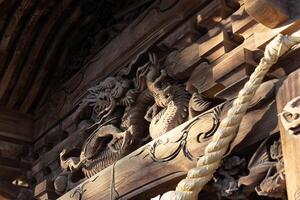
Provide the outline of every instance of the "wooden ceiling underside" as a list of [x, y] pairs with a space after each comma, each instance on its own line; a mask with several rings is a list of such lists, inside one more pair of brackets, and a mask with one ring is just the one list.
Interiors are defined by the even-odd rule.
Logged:
[[122, 31], [138, 15], [144, 11], [154, 0], [128, 0], [124, 1], [116, 0], [0, 0], [0, 148], [0, 200], [9, 191], [14, 190], [15, 186], [10, 183], [19, 177], [28, 175], [27, 171], [31, 168], [30, 162], [32, 156], [30, 151], [34, 132], [34, 110], [43, 100], [47, 101], [47, 91], [72, 77], [80, 68], [85, 66], [86, 62]]
[[43, 87], [42, 83], [44, 79], [50, 72], [54, 68], [52, 60], [61, 45], [71, 29], [72, 25], [76, 23], [80, 18], [80, 12], [78, 7], [72, 0], [64, 1], [64, 4], [60, 3], [62, 1], [46, 0], [35, 1], [33, 0], [4, 0], [0, 6], [1, 12], [0, 31], [0, 49], [1, 53], [0, 60], [0, 101], [2, 105], [9, 109], [14, 109], [26, 112], [30, 109], [39, 92]]
[[[128, 8], [123, 1], [107, 0], [101, 0], [97, 1], [93, 0], [0, 0], [0, 106], [9, 109], [17, 110], [26, 113], [30, 112], [38, 102], [41, 97], [45, 95], [49, 82], [54, 78], [63, 77], [66, 70], [65, 65], [68, 60], [70, 52], [69, 46], [83, 37], [89, 29], [85, 31], [84, 26], [91, 27], [92, 23], [100, 23], [94, 19], [99, 16], [99, 14], [95, 17], [89, 13], [91, 8], [93, 8], [93, 4], [101, 2], [103, 10], [109, 10], [111, 14], [121, 13]], [[100, 22], [105, 29], [107, 18], [102, 16], [103, 23]], [[103, 2], [110, 6], [111, 11], [107, 7], [103, 6]], [[130, 0], [126, 4], [134, 2]], [[96, 13], [104, 13], [99, 10]], [[84, 4], [85, 10], [81, 8]]]

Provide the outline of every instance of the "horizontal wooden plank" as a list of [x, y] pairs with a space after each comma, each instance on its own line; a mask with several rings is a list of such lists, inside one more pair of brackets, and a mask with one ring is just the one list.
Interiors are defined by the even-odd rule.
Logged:
[[5, 167], [13, 168], [23, 170], [25, 171], [31, 169], [31, 163], [18, 160], [15, 158], [10, 158], [0, 157], [0, 166]]
[[20, 112], [9, 110], [2, 108], [0, 108], [0, 136], [16, 139], [26, 142], [31, 142], [33, 138], [34, 133], [33, 126], [33, 119], [31, 115], [25, 114]]

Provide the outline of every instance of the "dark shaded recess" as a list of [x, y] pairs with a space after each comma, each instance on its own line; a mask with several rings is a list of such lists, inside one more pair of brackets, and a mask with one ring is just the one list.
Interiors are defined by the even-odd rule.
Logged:
[[3, 35], [4, 32], [6, 28], [13, 16], [19, 4], [19, 1], [21, 0], [12, 0], [10, 1], [15, 3], [11, 3], [10, 6], [5, 8], [5, 9], [7, 13], [8, 14], [4, 15], [5, 12], [0, 12], [1, 14], [0, 18], [5, 18], [5, 19], [3, 23], [4, 24], [0, 24], [1, 28], [0, 26], [0, 39], [2, 39]]
[[[46, 41], [44, 47], [43, 47], [41, 52], [39, 52], [39, 56], [34, 70], [32, 74], [32, 78], [33, 76], [34, 78], [28, 80], [26, 86], [25, 84], [24, 89], [17, 102], [15, 107], [18, 109], [19, 109], [28, 93], [28, 92], [33, 84], [34, 80], [34, 79], [37, 75], [42, 67], [43, 60], [47, 55], [47, 51], [49, 48], [51, 44], [55, 39], [55, 37], [60, 28], [63, 26], [65, 21], [75, 8], [76, 4], [76, 1], [73, 1], [69, 9], [68, 9], [64, 12], [62, 17], [59, 18], [59, 19], [54, 26], [54, 27], [50, 32], [45, 40]], [[47, 26], [47, 24], [42, 24], [41, 28], [44, 28], [42, 27]], [[62, 6], [58, 4], [57, 6]], [[36, 102], [32, 103], [35, 104]]]
[[[68, 49], [68, 53], [65, 60], [64, 67], [65, 69], [61, 76], [58, 80], [66, 81], [82, 68], [87, 63], [89, 59], [104, 47], [108, 42], [122, 31], [122, 27], [120, 30], [116, 25], [123, 23], [128, 24], [135, 19], [135, 17], [148, 7], [152, 2], [150, 1], [141, 7], [138, 12], [134, 10], [126, 12], [127, 8], [134, 5], [137, 1], [120, 1], [117, 3], [113, 1], [104, 0], [100, 1], [92, 0], [81, 0], [79, 4], [84, 16], [92, 16], [92, 20], [88, 24], [84, 24], [82, 27], [78, 27], [79, 33], [71, 40], [66, 45]], [[96, 36], [98, 41], [96, 43]]]
[[[13, 42], [11, 49], [6, 49], [6, 50], [8, 53], [6, 57], [5, 66], [7, 67], [12, 58], [13, 55], [16, 50], [16, 47], [20, 37], [26, 27], [27, 22], [30, 20], [32, 13], [34, 13], [35, 9], [37, 8], [38, 4], [34, 4], [25, 14], [22, 18], [21, 16], [20, 23], [22, 25], [20, 25], [14, 34], [16, 34], [15, 40]], [[5, 67], [5, 69], [2, 73], [1, 71], [0, 74], [3, 74], [6, 69]], [[14, 17], [16, 16], [11, 16]]]
[[84, 177], [85, 179], [85, 177], [84, 173], [80, 170], [77, 171], [76, 170], [73, 174], [72, 172], [71, 179], [72, 182], [77, 182], [83, 179]]
[[[34, 40], [39, 34], [39, 32], [37, 28], [34, 32], [34, 37], [33, 35], [32, 42], [28, 45], [30, 46], [25, 47], [25, 49], [23, 49], [24, 54], [22, 57], [23, 61], [22, 62], [15, 70], [14, 75], [10, 81], [10, 82], [7, 88], [6, 87], [6, 92], [5, 92], [3, 97], [2, 98], [4, 102], [7, 102], [9, 99], [10, 95], [12, 92], [12, 91], [16, 85], [19, 78], [21, 74], [22, 68], [26, 62], [26, 59], [30, 54], [32, 47], [33, 43], [34, 45]], [[45, 23], [45, 18], [48, 16], [41, 16], [41, 18], [40, 18], [37, 26], [39, 27]]]
[[42, 169], [42, 171], [44, 175], [45, 176], [50, 175], [52, 171], [51, 169], [52, 168], [46, 167]]
[[[47, 51], [50, 47], [55, 38], [56, 35], [62, 27], [63, 27], [70, 16], [76, 8], [77, 4], [73, 4], [71, 8], [66, 10], [64, 13], [63, 17], [61, 17], [55, 26], [57, 28], [54, 28], [51, 32], [49, 39], [48, 39], [46, 47], [42, 49], [46, 50], [44, 51], [46, 52], [41, 54], [42, 55], [37, 65], [38, 66], [45, 68], [49, 70], [48, 74], [44, 80], [43, 81], [41, 88], [38, 93], [29, 110], [31, 114], [38, 104], [40, 99], [44, 96], [45, 90], [49, 85], [51, 77], [52, 76], [54, 71], [57, 70], [56, 67], [58, 63], [57, 58], [60, 52], [58, 49], [56, 52], [56, 54], [49, 63], [45, 63], [47, 64], [47, 66], [43, 66], [43, 62], [44, 60], [47, 56]], [[27, 85], [25, 90], [24, 91], [23, 98], [20, 98], [20, 102], [19, 100], [17, 104], [19, 107], [22, 105], [23, 101], [27, 94], [26, 93], [31, 87], [34, 83], [34, 79], [31, 79], [31, 80]], [[68, 34], [72, 32], [72, 28], [66, 32], [62, 41], [64, 41], [68, 38]], [[36, 77], [40, 70], [41, 69], [38, 69], [34, 72], [33, 77]]]

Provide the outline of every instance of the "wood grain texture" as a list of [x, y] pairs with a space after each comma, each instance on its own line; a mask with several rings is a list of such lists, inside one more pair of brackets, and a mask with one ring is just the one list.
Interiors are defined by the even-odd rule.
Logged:
[[26, 142], [32, 142], [33, 134], [34, 136], [33, 123], [33, 117], [27, 114], [25, 114], [15, 111], [8, 110], [4, 108], [0, 109], [0, 135], [6, 137], [20, 140]]
[[[300, 139], [299, 135], [293, 135], [289, 134], [287, 130], [284, 128], [282, 123], [285, 123], [281, 120], [279, 120], [280, 133], [281, 133], [282, 148], [284, 157], [286, 180], [287, 187], [288, 199], [296, 200], [300, 198], [299, 194], [300, 188], [300, 149], [299, 145], [300, 143]], [[297, 70], [288, 76], [286, 80], [285, 79], [280, 87], [279, 87], [276, 99], [278, 114], [282, 113], [283, 109], [288, 102], [294, 98], [300, 95], [300, 70]]]
[[[51, 40], [51, 34], [54, 30], [58, 28], [57, 24], [58, 24], [60, 18], [67, 14], [66, 12], [60, 12], [63, 11], [60, 5], [56, 5], [51, 12], [49, 16], [43, 24], [41, 30], [35, 38], [32, 45], [31, 50], [28, 55], [20, 73], [20, 76], [17, 82], [10, 95], [7, 105], [10, 108], [14, 108], [17, 103], [22, 97], [26, 96], [26, 91], [28, 86], [32, 80], [32, 74], [40, 67], [39, 62], [42, 58], [47, 46]], [[68, 0], [69, 1], [64, 1], [65, 8], [69, 7], [72, 1]]]
[[[4, 95], [6, 91], [11, 89], [15, 83], [17, 79], [18, 70], [19, 71], [24, 59], [28, 54], [32, 42], [35, 38], [35, 36], [38, 30], [38, 28], [41, 22], [41, 20], [48, 12], [51, 8], [50, 4], [53, 3], [50, 1], [41, 1], [37, 6], [36, 13], [35, 15], [31, 15], [31, 16], [27, 23], [25, 23], [26, 28], [25, 29], [18, 40], [16, 46], [15, 45], [16, 51], [14, 51], [9, 63], [6, 67], [6, 69], [0, 82], [0, 100]], [[13, 33], [16, 34], [18, 33]]]
[[255, 20], [264, 25], [271, 28], [275, 28], [276, 27], [287, 20], [289, 18], [288, 7], [288, 0], [245, 0], [245, 6], [246, 10]]
[[[94, 83], [117, 71], [120, 67], [125, 66], [133, 60], [139, 53], [144, 51], [156, 42], [171, 32], [177, 26], [193, 14], [202, 9], [208, 1], [206, 0], [193, 0], [179, 1], [168, 9], [163, 11], [160, 6], [169, 4], [170, 2], [166, 0], [158, 1], [151, 6], [131, 24], [125, 29], [104, 48], [80, 71], [63, 85], [59, 86], [53, 94], [52, 93], [53, 98], [60, 100], [65, 98], [66, 101], [71, 103], [63, 105], [63, 108], [55, 110], [51, 115], [61, 119], [63, 117], [76, 106], [76, 102], [80, 101], [80, 97], [84, 97], [84, 92]], [[45, 129], [38, 132], [42, 132], [47, 129], [57, 121], [52, 119], [53, 120], [47, 124], [50, 124], [42, 127]], [[65, 96], [61, 95], [60, 91], [73, 91]], [[25, 102], [22, 107], [26, 110]], [[129, 34], [132, 37], [128, 37]]]
[[42, 85], [42, 84], [49, 73], [49, 72], [53, 66], [52, 65], [56, 63], [52, 61], [53, 56], [55, 56], [60, 45], [63, 40], [66, 39], [68, 31], [70, 31], [71, 27], [75, 25], [80, 17], [81, 15], [79, 7], [77, 7], [73, 12], [71, 16], [67, 19], [64, 25], [60, 28], [58, 33], [57, 33], [55, 38], [50, 45], [48, 49], [47, 53], [43, 59], [42, 64], [43, 68], [39, 71], [33, 82], [32, 86], [28, 92], [28, 94], [20, 107], [21, 111], [26, 112], [30, 109], [31, 106], [38, 94]]
[[[196, 158], [202, 155], [205, 147], [216, 129], [220, 121], [224, 116], [230, 106], [229, 102], [216, 107], [181, 125], [155, 140], [149, 143], [125, 157], [115, 163], [84, 182], [58, 199], [63, 200], [69, 200], [81, 197], [82, 200], [87, 199], [91, 200], [116, 198], [124, 200], [134, 198], [142, 194], [145, 200], [152, 196], [147, 196], [159, 187], [161, 192], [163, 192], [168, 189], [165, 185], [169, 184], [186, 173], [188, 169], [194, 166], [196, 162]], [[274, 100], [274, 83], [269, 83], [259, 90], [251, 105], [255, 106], [247, 114], [241, 124], [238, 135], [231, 146], [231, 150], [236, 151], [240, 151], [241, 147], [244, 148], [260, 141], [277, 131], [277, 120], [273, 116], [276, 112], [276, 106]], [[176, 180], [172, 185], [176, 184]], [[243, 146], [238, 145], [243, 143]]]
[[0, 73], [2, 74], [5, 69], [5, 65], [8, 58], [9, 53], [12, 48], [15, 41], [17, 39], [18, 33], [22, 27], [24, 21], [26, 16], [29, 14], [31, 9], [34, 5], [33, 1], [29, 0], [24, 0], [26, 1], [22, 1], [20, 5], [19, 3], [17, 10], [14, 13], [13, 17], [8, 20], [11, 20], [9, 24], [7, 26], [4, 31], [3, 36], [1, 39], [0, 46], [1, 55], [0, 60]]

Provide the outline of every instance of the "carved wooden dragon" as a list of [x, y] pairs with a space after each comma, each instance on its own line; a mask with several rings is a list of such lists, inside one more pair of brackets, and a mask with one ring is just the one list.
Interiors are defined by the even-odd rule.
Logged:
[[131, 128], [123, 132], [114, 126], [112, 125], [107, 125], [102, 127], [88, 138], [84, 144], [79, 158], [69, 158], [65, 159], [64, 156], [66, 153], [65, 149], [60, 153], [61, 166], [62, 168], [68, 170], [68, 169], [72, 171], [81, 169], [85, 176], [86, 177], [90, 177], [112, 164], [117, 160], [121, 158], [126, 152], [126, 148], [131, 142], [132, 133], [131, 132]]
[[177, 84], [172, 84], [166, 81], [167, 73], [163, 70], [161, 70], [160, 74], [157, 78], [158, 70], [158, 62], [156, 56], [150, 54], [150, 64], [146, 78], [146, 82], [148, 90], [149, 90], [154, 98], [155, 103], [148, 111], [146, 116], [145, 116], [147, 120], [151, 121], [149, 129], [150, 135], [152, 138], [156, 138], [170, 130], [176, 127], [187, 120], [188, 114], [188, 109], [190, 94], [184, 89], [183, 85]]

